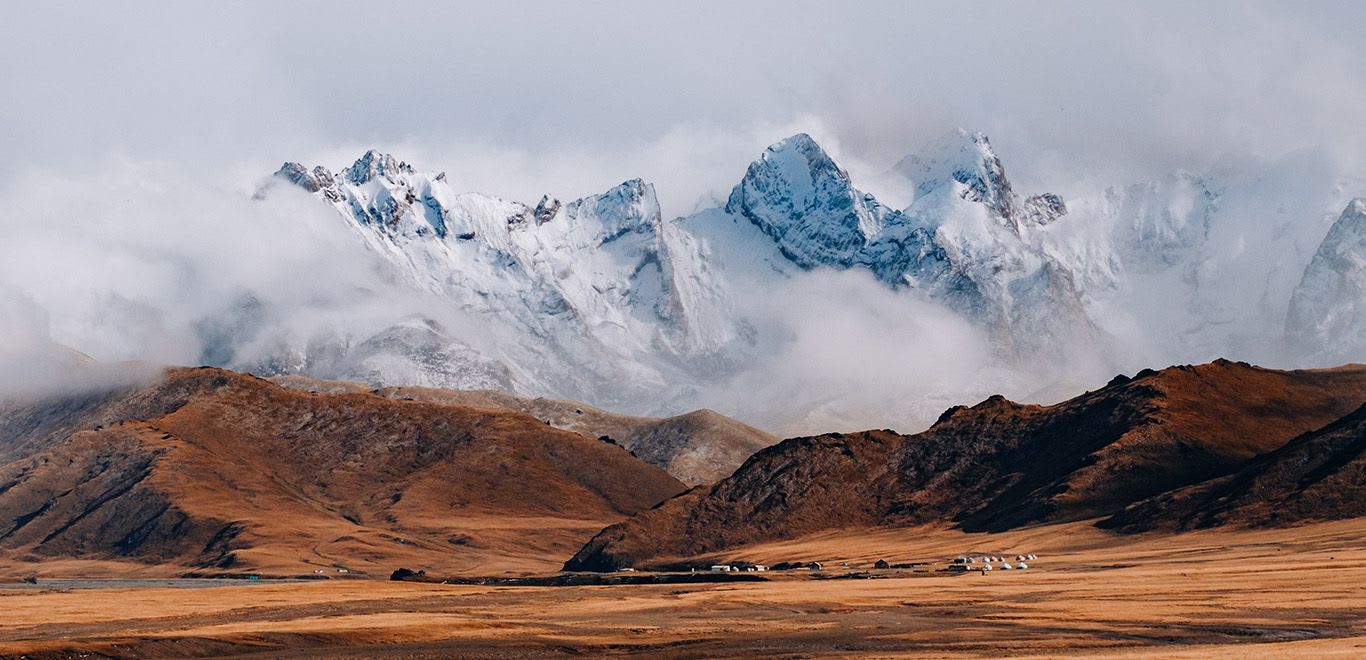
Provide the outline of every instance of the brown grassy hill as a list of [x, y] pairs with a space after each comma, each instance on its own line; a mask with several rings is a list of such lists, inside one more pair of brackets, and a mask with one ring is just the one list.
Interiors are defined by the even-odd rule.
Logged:
[[317, 394], [287, 389], [253, 377], [215, 369], [181, 369], [150, 385], [83, 397], [62, 398], [5, 407], [0, 418], [0, 562], [66, 560], [162, 563], [177, 571], [335, 574], [341, 569], [385, 574], [400, 564], [470, 573], [550, 569], [600, 527], [649, 507], [684, 489], [681, 483], [616, 446], [557, 429], [527, 415], [501, 410], [419, 401], [401, 401], [365, 393]]
[[[524, 397], [504, 392], [487, 390], [448, 390], [412, 387], [394, 387], [377, 390], [377, 394], [391, 398], [490, 407], [519, 411], [548, 422], [554, 427], [569, 430], [595, 439], [606, 436], [647, 462], [662, 468], [687, 485], [709, 484], [728, 476], [753, 453], [778, 441], [777, 437], [710, 410], [699, 410], [668, 418], [643, 417], [617, 414], [573, 401]], [[271, 379], [283, 385], [317, 391], [368, 391], [365, 386], [287, 376]]]
[[1256, 456], [1277, 449], [1296, 436], [1335, 420], [1366, 402], [1366, 367], [1300, 371], [1276, 371], [1222, 360], [1209, 364], [1142, 372], [1133, 379], [1118, 377], [1104, 388], [1053, 406], [1021, 405], [995, 396], [975, 406], [950, 408], [928, 431], [909, 437], [885, 430], [791, 439], [756, 454], [731, 477], [707, 488], [698, 488], [600, 533], [566, 565], [579, 570], [657, 563], [736, 546], [852, 526], [903, 525], [952, 521], [967, 531], [998, 531], [1036, 522], [1078, 520], [1113, 514], [1130, 504], [1167, 491], [1231, 473]]
[[1154, 530], [1196, 529], [1220, 526], [1268, 527], [1366, 516], [1366, 404], [1352, 413], [1322, 428], [1296, 438], [1277, 450], [1255, 460], [1234, 474], [1159, 495], [1134, 505], [1102, 522], [1101, 526], [1130, 532]]

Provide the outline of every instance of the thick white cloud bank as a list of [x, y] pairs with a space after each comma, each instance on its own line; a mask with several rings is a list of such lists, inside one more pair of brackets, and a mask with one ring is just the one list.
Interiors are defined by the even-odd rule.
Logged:
[[[0, 77], [9, 91], [0, 105], [0, 377], [0, 391], [46, 391], [59, 386], [76, 350], [104, 363], [190, 364], [204, 357], [202, 320], [260, 298], [278, 332], [245, 349], [269, 360], [281, 335], [304, 345], [319, 334], [362, 338], [417, 313], [437, 319], [474, 348], [497, 344], [498, 330], [383, 277], [373, 258], [329, 209], [300, 194], [250, 199], [261, 178], [287, 160], [344, 166], [369, 147], [383, 148], [423, 168], [446, 171], [453, 186], [532, 203], [545, 191], [566, 199], [596, 193], [636, 176], [656, 184], [666, 218], [719, 204], [765, 145], [797, 131], [809, 132], [867, 189], [895, 207], [911, 202], [904, 185], [879, 176], [902, 157], [954, 125], [989, 133], [1019, 189], [1054, 191], [1077, 203], [1065, 223], [1102, 217], [1107, 187], [1165, 180], [1176, 172], [1226, 173], [1222, 225], [1214, 235], [1177, 235], [1201, 253], [1168, 270], [1153, 268], [1116, 285], [1097, 271], [1097, 310], [1119, 346], [1063, 364], [1002, 365], [973, 327], [941, 309], [896, 294], [855, 273], [815, 274], [740, 302], [768, 338], [752, 366], [690, 400], [783, 431], [923, 425], [935, 410], [997, 392], [1042, 399], [1101, 383], [1112, 371], [1227, 356], [1294, 367], [1276, 342], [1290, 294], [1323, 235], [1363, 177], [1366, 46], [1353, 30], [1366, 16], [1359, 3], [1028, 3], [705, 3], [677, 9], [636, 3], [225, 3], [219, 5], [36, 3], [9, 9], [0, 31]], [[1098, 222], [1052, 248], [1083, 256], [1111, 226]], [[1219, 329], [1188, 339], [1183, 332], [1208, 323]]]

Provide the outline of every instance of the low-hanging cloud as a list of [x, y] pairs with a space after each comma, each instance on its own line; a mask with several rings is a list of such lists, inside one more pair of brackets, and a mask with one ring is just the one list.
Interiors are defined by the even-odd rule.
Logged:
[[763, 350], [754, 363], [707, 395], [715, 407], [788, 435], [884, 426], [914, 431], [952, 405], [979, 400], [990, 394], [1017, 389], [1013, 370], [998, 361], [984, 332], [941, 306], [886, 287], [864, 271], [821, 271], [797, 272], [789, 279], [758, 284], [736, 281], [737, 305], [757, 324]]
[[0, 287], [0, 401], [16, 398], [54, 396], [117, 387], [144, 381], [153, 377], [159, 371], [157, 365], [143, 362], [114, 364], [97, 362], [85, 354], [52, 341], [47, 313], [29, 298]]
[[166, 167], [121, 161], [94, 175], [74, 177], [52, 172], [36, 173], [15, 181], [5, 196], [8, 212], [0, 220], [5, 239], [0, 267], [0, 391], [27, 392], [49, 390], [64, 378], [74, 384], [87, 377], [89, 364], [194, 365], [206, 360], [210, 333], [204, 324], [231, 319], [247, 305], [261, 310], [250, 326], [223, 328], [233, 362], [248, 364], [277, 358], [282, 346], [300, 350], [316, 337], [362, 338], [418, 314], [444, 324], [472, 346], [487, 346], [488, 340], [457, 311], [392, 279], [354, 233], [336, 214], [299, 190], [283, 189], [266, 200], [194, 179]]

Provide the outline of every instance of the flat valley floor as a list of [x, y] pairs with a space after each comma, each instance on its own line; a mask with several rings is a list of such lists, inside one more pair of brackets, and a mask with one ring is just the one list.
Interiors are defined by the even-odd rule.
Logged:
[[754, 547], [715, 558], [760, 561], [822, 559], [827, 577], [860, 572], [881, 557], [891, 562], [935, 561], [972, 552], [996, 554], [1038, 553], [1030, 570], [954, 575], [913, 569], [870, 571], [880, 579], [818, 579], [809, 572], [771, 573], [771, 582], [596, 587], [494, 587], [342, 580], [301, 583], [255, 583], [203, 588], [152, 586], [130, 588], [0, 587], [0, 655], [8, 657], [146, 657], [234, 655], [265, 657], [532, 658], [613, 655], [677, 658], [708, 657], [1061, 657], [1366, 657], [1366, 521], [1357, 520], [1270, 531], [1211, 531], [1176, 535], [1114, 536], [1077, 523], [988, 535], [918, 529], [849, 531]]

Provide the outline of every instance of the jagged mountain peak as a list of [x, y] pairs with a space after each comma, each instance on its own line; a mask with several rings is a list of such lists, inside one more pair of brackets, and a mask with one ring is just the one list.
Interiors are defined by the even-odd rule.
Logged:
[[858, 254], [869, 240], [881, 231], [895, 211], [883, 206], [872, 196], [855, 189], [848, 174], [807, 134], [799, 133], [769, 146], [748, 168], [744, 176], [731, 192], [725, 208], [728, 213], [745, 217], [776, 241], [783, 254], [802, 268], [829, 266], [848, 267], [856, 263]]
[[322, 189], [332, 187], [335, 182], [334, 176], [330, 170], [321, 165], [315, 166], [311, 171], [301, 164], [297, 162], [290, 161], [283, 164], [274, 176], [283, 178], [303, 188], [309, 192], [317, 192]]
[[814, 139], [805, 133], [798, 133], [771, 145], [754, 161], [749, 165], [743, 178], [733, 191], [727, 204], [727, 210], [733, 212], [755, 206], [755, 197], [763, 197], [768, 204], [780, 204], [792, 210], [805, 214], [819, 209], [833, 200], [846, 195], [852, 190], [849, 176]]
[[[624, 182], [600, 194], [578, 199], [564, 206], [566, 214], [571, 220], [578, 220], [588, 213], [599, 219], [606, 225], [622, 231], [643, 227], [652, 227], [661, 219], [661, 212], [653, 185], [638, 178]], [[553, 200], [556, 205], [559, 200]]]
[[413, 174], [414, 170], [408, 163], [399, 160], [389, 154], [381, 152], [375, 149], [370, 149], [350, 166], [343, 170], [342, 174], [349, 181], [357, 185], [365, 183], [379, 177], [391, 177], [397, 174]]
[[[1052, 193], [1034, 195], [1022, 200], [1013, 188], [1000, 158], [994, 150], [986, 134], [958, 128], [945, 135], [930, 141], [917, 152], [904, 158], [892, 169], [895, 173], [911, 181], [915, 188], [915, 200], [912, 205], [943, 207], [946, 199], [959, 199], [983, 205], [999, 222], [1018, 234], [1026, 227], [1046, 225], [1065, 215], [1068, 210], [1062, 196]], [[941, 215], [943, 210], [937, 208], [931, 215]]]
[[[445, 237], [448, 227], [448, 200], [454, 196], [445, 183], [445, 174], [418, 174], [410, 164], [372, 148], [337, 175], [321, 164], [309, 171], [298, 162], [287, 162], [274, 174], [312, 193], [318, 194], [363, 225], [371, 225], [396, 234], [407, 233]], [[271, 184], [266, 184], [257, 194], [263, 196]]]
[[851, 186], [850, 176], [816, 140], [806, 133], [797, 133], [768, 147], [759, 160], [786, 167], [804, 167], [814, 186], [821, 185], [827, 181], [834, 184]]
[[[915, 184], [917, 197], [921, 197], [954, 181], [967, 185], [979, 184], [978, 188], [989, 186], [993, 183], [983, 172], [996, 172], [998, 181], [1008, 191], [1010, 186], [1004, 179], [1004, 169], [985, 134], [957, 128], [952, 131], [928, 142], [918, 151], [902, 159], [893, 169], [910, 179]], [[987, 195], [992, 190], [981, 190], [980, 194]]]
[[818, 175], [830, 175], [847, 182], [849, 178], [846, 172], [838, 166], [825, 150], [808, 133], [797, 133], [767, 147], [755, 164], [770, 162], [778, 166], [792, 166], [803, 167], [814, 177]]
[[865, 268], [893, 288], [909, 288], [944, 303], [984, 327], [1003, 346], [1046, 346], [1062, 325], [1091, 328], [1068, 273], [1022, 235], [1022, 227], [1046, 225], [1067, 212], [1066, 204], [1059, 195], [1044, 194], [1022, 201], [1012, 189], [986, 135], [959, 130], [903, 164], [919, 168], [923, 194], [905, 211], [893, 210], [857, 188], [843, 169], [807, 134], [797, 134], [771, 146], [749, 166], [743, 179], [731, 192], [725, 211], [747, 220], [774, 240], [780, 253], [799, 268]]
[[623, 182], [598, 195], [592, 196], [591, 199], [599, 200], [605, 203], [630, 205], [655, 197], [655, 191], [654, 186], [639, 178], [634, 178]]

